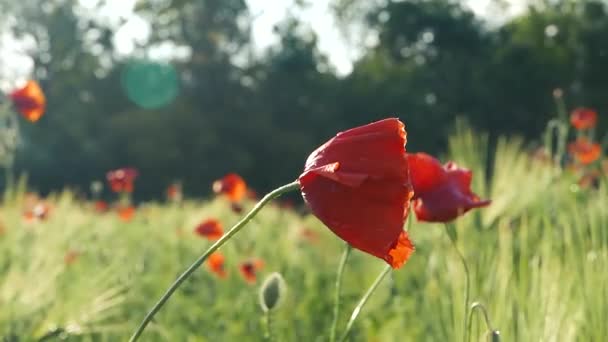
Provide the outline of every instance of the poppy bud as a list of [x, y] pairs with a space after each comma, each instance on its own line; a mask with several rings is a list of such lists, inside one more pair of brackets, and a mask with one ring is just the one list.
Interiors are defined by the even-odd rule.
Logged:
[[282, 276], [278, 273], [274, 272], [266, 278], [262, 285], [260, 289], [259, 296], [260, 306], [264, 312], [268, 312], [273, 310], [277, 308], [286, 291], [286, 285], [284, 280]]

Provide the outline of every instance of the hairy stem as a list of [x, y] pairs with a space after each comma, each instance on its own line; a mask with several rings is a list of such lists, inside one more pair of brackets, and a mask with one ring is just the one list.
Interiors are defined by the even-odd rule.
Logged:
[[343, 275], [346, 264], [352, 249], [352, 248], [347, 242], [338, 267], [335, 285], [334, 307], [333, 310], [333, 321], [331, 326], [330, 335], [330, 342], [335, 342], [336, 338], [336, 334], [337, 326], [339, 318], [340, 306], [341, 288]]
[[339, 341], [342, 342], [346, 340], [351, 330], [363, 307], [378, 287], [384, 278], [392, 269], [390, 265], [386, 265], [385, 267], [377, 277], [375, 281], [361, 299], [353, 311], [349, 320], [347, 324], [346, 328]]
[[251, 211], [218, 240], [183, 272], [166, 291], [156, 304], [152, 308], [145, 317], [129, 340], [131, 342], [137, 341], [138, 339], [155, 315], [170, 298], [177, 289], [208, 257], [243, 228], [267, 203], [283, 194], [300, 188], [298, 180], [278, 188], [267, 194], [259, 201]]

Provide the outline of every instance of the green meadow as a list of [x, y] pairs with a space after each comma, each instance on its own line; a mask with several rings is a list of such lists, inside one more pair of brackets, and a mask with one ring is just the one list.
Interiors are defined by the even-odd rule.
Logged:
[[[502, 138], [491, 149], [486, 137], [459, 126], [449, 140], [449, 151], [443, 160], [453, 160], [474, 171], [473, 188], [481, 197], [493, 199], [490, 207], [474, 210], [454, 222], [457, 249], [463, 254], [470, 270], [470, 303], [482, 303], [491, 324], [504, 341], [603, 341], [608, 334], [608, 190], [603, 179], [597, 187], [580, 187], [576, 175], [531, 156], [520, 138]], [[139, 205], [133, 220], [124, 223], [115, 212], [96, 213], [90, 204], [68, 191], [51, 195], [46, 199], [52, 208], [46, 220], [25, 221], [23, 215], [26, 187], [24, 181], [6, 191], [0, 214], [0, 337], [3, 342], [47, 341], [126, 341], [149, 309], [175, 278], [212, 243], [192, 233], [197, 224], [208, 217], [220, 220], [227, 229], [241, 218], [224, 198], [186, 200], [181, 203], [146, 203]], [[244, 230], [222, 248], [227, 276], [220, 279], [204, 265], [190, 277], [158, 314], [143, 335], [141, 341], [264, 341], [264, 317], [257, 294], [265, 277], [276, 270], [284, 277], [287, 286], [280, 307], [272, 313], [271, 335], [274, 341], [327, 341], [332, 320], [336, 272], [344, 245], [312, 215], [282, 207], [276, 202], [264, 208]], [[443, 225], [420, 223], [412, 216], [406, 226], [417, 249], [406, 265], [388, 275], [363, 309], [350, 334], [351, 341], [459, 341], [464, 334], [466, 277], [461, 260]], [[342, 333], [355, 305], [386, 264], [380, 260], [355, 250], [345, 267], [337, 335]], [[265, 261], [255, 284], [248, 284], [239, 273], [239, 263], [255, 257]], [[489, 341], [488, 329], [481, 311], [474, 311], [470, 327], [470, 341]], [[255, 203], [245, 202], [246, 211]]]

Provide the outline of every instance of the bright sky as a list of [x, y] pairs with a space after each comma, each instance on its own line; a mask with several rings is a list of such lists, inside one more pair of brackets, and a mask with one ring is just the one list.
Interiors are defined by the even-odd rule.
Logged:
[[[150, 28], [144, 19], [132, 13], [137, 0], [79, 0], [82, 15], [92, 15], [110, 25], [118, 28], [114, 38], [114, 43], [120, 54], [127, 55], [133, 51], [136, 43], [144, 43], [150, 32]], [[301, 18], [312, 27], [319, 37], [319, 49], [329, 57], [330, 63], [334, 65], [340, 74], [347, 74], [352, 68], [352, 60], [356, 58], [356, 51], [348, 47], [341, 37], [333, 19], [329, 6], [330, 0], [310, 0], [311, 6], [301, 13]], [[277, 41], [277, 37], [273, 32], [273, 27], [285, 17], [295, 0], [246, 0], [252, 13], [255, 18], [253, 22], [253, 38], [260, 52]], [[0, 36], [0, 65], [4, 66], [0, 71], [0, 88], [14, 87], [15, 80], [29, 78], [33, 62], [23, 56], [24, 46], [8, 35]], [[482, 16], [489, 17], [488, 5], [495, 0], [467, 0], [469, 6], [476, 13]], [[523, 8], [523, 0], [505, 0], [510, 6], [508, 13], [503, 13], [502, 18], [521, 12]], [[157, 48], [153, 54], [161, 58], [169, 52], [176, 51], [174, 47]], [[100, 1], [105, 4], [101, 10], [93, 10]], [[121, 19], [127, 19], [126, 23], [119, 27]]]

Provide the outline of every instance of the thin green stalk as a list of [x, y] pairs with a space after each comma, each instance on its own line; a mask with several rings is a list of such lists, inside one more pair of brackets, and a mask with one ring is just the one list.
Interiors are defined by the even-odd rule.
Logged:
[[339, 317], [340, 305], [341, 287], [344, 270], [348, 259], [351, 252], [352, 248], [347, 242], [338, 267], [335, 285], [335, 292], [333, 314], [333, 321], [331, 326], [330, 335], [330, 342], [334, 342], [336, 339], [336, 335], [337, 325]]
[[278, 188], [267, 194], [258, 202], [252, 210], [235, 225], [217, 241], [206, 251], [188, 268], [183, 272], [167, 290], [145, 317], [129, 340], [131, 342], [136, 341], [156, 314], [168, 300], [177, 289], [207, 258], [210, 255], [222, 246], [226, 242], [242, 229], [267, 203], [283, 194], [300, 188], [298, 180]]
[[271, 319], [272, 312], [273, 311], [269, 310], [264, 313], [264, 323], [265, 327], [264, 340], [267, 341], [273, 341], [272, 328], [272, 317]]
[[470, 336], [470, 332], [472, 325], [472, 317], [475, 311], [476, 310], [481, 311], [482, 315], [483, 315], [486, 326], [487, 329], [490, 334], [498, 336], [500, 334], [497, 329], [496, 331], [493, 327], [488, 313], [487, 310], [484, 305], [478, 302], [474, 302], [471, 306], [468, 318], [468, 325], [467, 329], [469, 333], [469, 337]]
[[471, 305], [468, 320], [468, 330], [470, 331], [472, 324], [472, 317], [475, 311], [476, 310], [481, 311], [483, 315], [486, 326], [489, 331], [493, 331], [494, 330], [490, 320], [489, 315], [484, 305], [478, 302], [475, 302]]
[[457, 238], [455, 234], [450, 233], [450, 227], [446, 223], [446, 232], [463, 266], [465, 273], [465, 296], [464, 315], [463, 338], [463, 342], [468, 342], [468, 338], [467, 329], [468, 324], [467, 324], [469, 308], [470, 286], [470, 274], [469, 270], [468, 265], [464, 256], [459, 249], [456, 242]]
[[380, 284], [384, 278], [392, 269], [390, 265], [386, 265], [385, 267], [368, 290], [361, 299], [353, 311], [349, 320], [347, 324], [346, 328], [339, 341], [342, 342], [346, 340], [351, 330], [363, 307]]

